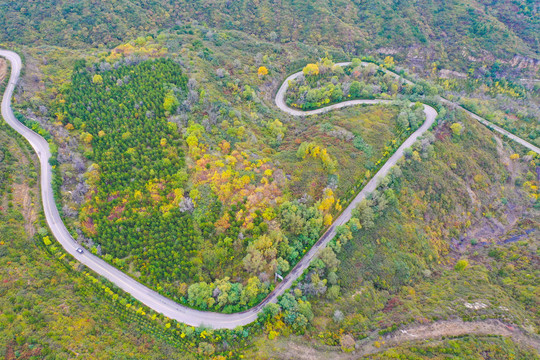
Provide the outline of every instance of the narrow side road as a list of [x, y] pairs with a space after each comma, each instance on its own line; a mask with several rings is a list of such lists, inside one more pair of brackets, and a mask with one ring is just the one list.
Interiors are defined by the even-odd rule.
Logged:
[[440, 98], [442, 102], [448, 105], [452, 105], [466, 112], [470, 116], [484, 125], [489, 128], [500, 133], [501, 134], [506, 136], [512, 140], [518, 143], [532, 151], [540, 155], [540, 148], [539, 148], [532, 144], [511, 133], [504, 129], [492, 123], [470, 111], [464, 108], [460, 105], [456, 103], [450, 101], [444, 98]]
[[[498, 126], [474, 113], [466, 109], [458, 103], [454, 102], [440, 96], [440, 101], [447, 105], [450, 105], [461, 110], [465, 112], [470, 116], [484, 125], [490, 129], [500, 133], [501, 134], [506, 136], [512, 140], [518, 143], [532, 151], [540, 155], [540, 148], [528, 142], [504, 129]], [[402, 78], [397, 74], [391, 71], [386, 72], [396, 78], [400, 78], [404, 81], [402, 82], [412, 85], [415, 83], [407, 79]], [[344, 62], [335, 64], [341, 66], [346, 66], [352, 63], [350, 62]], [[297, 77], [301, 74], [297, 73], [288, 78], [287, 80], [291, 80]], [[371, 63], [362, 62], [362, 66], [366, 66]]]
[[[88, 251], [81, 254], [76, 251], [79, 246], [67, 230], [56, 208], [52, 188], [52, 170], [48, 161], [50, 157], [49, 144], [40, 136], [20, 123], [15, 117], [11, 108], [11, 100], [22, 66], [21, 59], [16, 53], [0, 49], [0, 55], [11, 62], [11, 75], [2, 100], [1, 111], [5, 121], [28, 141], [37, 153], [41, 166], [41, 179], [40, 179], [43, 207], [48, 225], [55, 237], [65, 250], [76, 259], [98, 274], [106, 278], [120, 288], [150, 308], [170, 318], [189, 325], [230, 329], [251, 323], [257, 319], [257, 315], [267, 303], [276, 303], [278, 297], [284, 293], [309, 265], [320, 249], [324, 248], [335, 235], [336, 227], [345, 223], [351, 218], [351, 212], [357, 204], [375, 189], [380, 179], [387, 175], [390, 169], [403, 155], [405, 150], [430, 128], [438, 113], [430, 106], [424, 105], [425, 123], [405, 141], [368, 183], [325, 233], [267, 298], [256, 306], [242, 313], [224, 314], [195, 310], [177, 303], [148, 288]], [[302, 73], [297, 73], [286, 79], [276, 95], [276, 105], [283, 111], [295, 116], [312, 115], [335, 109], [361, 104], [378, 104], [389, 103], [389, 100], [352, 100], [308, 112], [304, 112], [288, 108], [284, 102], [284, 96], [288, 86], [288, 81], [297, 77]], [[348, 63], [341, 63], [342, 67]]]

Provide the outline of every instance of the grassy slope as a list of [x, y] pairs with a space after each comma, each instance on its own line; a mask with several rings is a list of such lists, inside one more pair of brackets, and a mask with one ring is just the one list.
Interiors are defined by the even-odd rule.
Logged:
[[[386, 144], [395, 139], [400, 132], [396, 119], [400, 109], [392, 106], [366, 106], [339, 110], [320, 115], [308, 117], [291, 125], [288, 131], [290, 135], [286, 137], [275, 156], [276, 160], [283, 164], [285, 172], [292, 175], [290, 187], [296, 197], [301, 197], [305, 192], [314, 198], [318, 198], [328, 183], [328, 175], [324, 171], [321, 163], [308, 157], [303, 160], [296, 159], [296, 152], [299, 142], [314, 142], [323, 148], [327, 148], [329, 153], [338, 163], [336, 175], [338, 177], [336, 194], [341, 198], [349, 194], [356, 182], [363, 177], [366, 171], [366, 164], [371, 163], [371, 166], [381, 158]], [[345, 130], [353, 134], [361, 136], [373, 149], [370, 156], [355, 148], [352, 140], [344, 141], [332, 133], [340, 130]]]
[[[334, 333], [341, 329], [361, 337], [373, 330], [391, 328], [396, 325], [457, 317], [469, 320], [496, 318], [519, 325], [533, 333], [538, 332], [537, 311], [538, 267], [537, 244], [539, 213], [528, 199], [530, 192], [520, 179], [531, 177], [534, 168], [525, 161], [510, 161], [508, 155], [514, 151], [499, 149], [501, 160], [491, 133], [473, 121], [462, 119], [466, 130], [459, 141], [451, 140], [446, 124], [435, 129], [438, 139], [428, 161], [423, 159], [419, 162], [412, 159], [401, 165], [403, 172], [398, 208], [379, 217], [374, 229], [359, 233], [356, 239], [348, 244], [341, 257], [342, 262], [338, 272], [344, 293], [339, 300], [332, 302], [321, 300], [314, 304], [317, 331]], [[516, 234], [522, 234], [527, 228], [534, 231], [521, 242], [507, 245], [490, 245]], [[469, 265], [464, 271], [455, 270], [454, 265], [459, 258], [468, 259]], [[476, 302], [487, 305], [475, 310], [466, 306]], [[344, 314], [342, 321], [336, 321], [334, 314], [337, 309]], [[470, 195], [466, 189], [467, 185], [472, 187]]]
[[[508, 147], [501, 148], [493, 138], [493, 134], [473, 120], [459, 118], [466, 128], [460, 139], [452, 139], [447, 124], [440, 125], [434, 131], [438, 139], [429, 155], [419, 161], [410, 159], [400, 165], [403, 171], [397, 208], [388, 210], [377, 219], [373, 230], [360, 231], [340, 254], [341, 264], [338, 271], [342, 293], [338, 300], [311, 299], [315, 315], [314, 326], [303, 339], [283, 340], [276, 343], [260, 340], [260, 349], [253, 352], [253, 356], [269, 358], [272, 353], [283, 359], [292, 358], [291, 350], [310, 352], [312, 358], [330, 358], [339, 356], [340, 343], [347, 334], [356, 340], [366, 337], [373, 342], [388, 331], [401, 334], [397, 328], [407, 324], [411, 326], [444, 320], [461, 319], [468, 321], [499, 319], [508, 324], [516, 324], [527, 333], [537, 334], [540, 327], [537, 316], [538, 296], [538, 228], [540, 214], [529, 199], [530, 192], [520, 179], [530, 177], [535, 168], [525, 160], [510, 160], [509, 155], [516, 151]], [[524, 358], [536, 358], [538, 354], [520, 350], [508, 340], [472, 338], [413, 348], [401, 347], [390, 350], [377, 358], [398, 354], [407, 354], [408, 358], [430, 359], [447, 353], [456, 356], [467, 356], [483, 351], [497, 359], [505, 359], [518, 354]], [[528, 229], [533, 231], [515, 243], [497, 244], [517, 234], [524, 234]], [[469, 264], [462, 270], [454, 267], [460, 258]], [[386, 347], [381, 339], [378, 347]]]
[[[340, 272], [341, 284], [350, 295], [345, 295], [339, 302], [352, 317], [356, 316], [355, 303], [347, 300], [365, 286], [386, 295], [375, 300], [383, 307], [396, 293], [407, 298], [408, 286], [418, 287], [423, 278], [433, 285], [433, 289], [446, 289], [454, 295], [447, 297], [448, 301], [461, 297], [488, 295], [492, 290], [495, 297], [509, 290], [496, 286], [490, 289], [482, 288], [480, 284], [490, 287], [496, 284], [483, 282], [493, 265], [471, 257], [470, 261], [479, 267], [465, 271], [472, 277], [463, 282], [466, 288], [460, 289], [460, 276], [451, 271], [447, 272], [460, 256], [473, 256], [474, 251], [482, 252], [483, 248], [470, 247], [472, 243], [505, 239], [508, 233], [537, 228], [540, 217], [537, 209], [533, 209], [528, 189], [515, 184], [534, 170], [524, 161], [509, 161], [507, 151], [503, 151], [502, 160], [497, 153], [497, 145], [489, 131], [473, 121], [464, 120], [465, 131], [460, 140], [451, 140], [446, 124], [435, 129], [436, 136], [444, 139], [434, 142], [434, 151], [429, 156], [429, 160], [416, 161], [411, 159], [402, 164], [403, 178], [399, 195], [399, 205], [397, 209], [388, 211], [380, 218], [374, 229], [360, 233], [343, 254]], [[433, 294], [413, 296], [417, 305], [416, 311], [424, 317], [430, 306], [422, 301], [437, 301]], [[531, 257], [532, 265], [536, 262], [534, 252], [523, 251], [523, 255]], [[364, 296], [360, 295], [355, 300], [364, 308], [371, 308], [363, 302]], [[511, 302], [517, 312], [522, 312], [522, 304]], [[432, 319], [448, 314], [446, 310], [440, 309], [440, 315], [431, 314]], [[372, 309], [374, 319], [383, 314]], [[401, 318], [399, 306], [394, 313]], [[470, 279], [481, 282], [474, 286]], [[486, 228], [492, 231], [479, 231]]]

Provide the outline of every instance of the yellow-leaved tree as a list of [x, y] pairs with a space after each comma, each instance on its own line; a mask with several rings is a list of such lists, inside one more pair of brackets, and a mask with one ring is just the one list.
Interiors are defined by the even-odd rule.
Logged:
[[264, 66], [260, 66], [258, 69], [258, 75], [259, 77], [263, 77], [268, 74], [268, 69]]
[[94, 82], [92, 83], [98, 84], [102, 84], [103, 82], [103, 77], [101, 75], [97, 74], [95, 76], [94, 74], [92, 81]]
[[386, 56], [384, 60], [384, 65], [386, 68], [390, 68], [394, 66], [395, 64], [394, 58], [390, 56]]
[[318, 75], [319, 73], [319, 68], [317, 64], [312, 64], [312, 63], [306, 65], [303, 70], [303, 74], [306, 76]]

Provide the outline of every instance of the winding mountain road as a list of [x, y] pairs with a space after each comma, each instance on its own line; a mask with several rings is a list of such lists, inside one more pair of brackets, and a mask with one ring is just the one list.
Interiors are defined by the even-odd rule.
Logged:
[[[98, 274], [106, 278], [120, 288], [150, 308], [170, 318], [189, 325], [231, 329], [248, 324], [256, 320], [258, 314], [266, 304], [276, 302], [278, 297], [284, 293], [303, 272], [321, 249], [334, 237], [337, 226], [344, 224], [351, 218], [351, 212], [360, 201], [376, 188], [379, 180], [383, 178], [404, 154], [404, 150], [408, 148], [424, 133], [430, 128], [438, 114], [432, 107], [424, 105], [426, 119], [422, 126], [409, 137], [388, 160], [317, 242], [266, 299], [256, 306], [244, 312], [232, 314], [223, 314], [196, 310], [179, 304], [155, 292], [88, 251], [81, 254], [75, 250], [80, 246], [72, 237], [66, 228], [55, 205], [52, 186], [52, 169], [48, 161], [51, 156], [48, 143], [41, 136], [24, 126], [16, 119], [10, 106], [11, 100], [22, 66], [21, 59], [15, 52], [0, 49], [0, 56], [11, 62], [11, 75], [2, 100], [1, 112], [6, 122], [29, 142], [36, 152], [40, 161], [41, 187], [43, 207], [47, 223], [55, 237], [62, 247], [76, 259]], [[284, 97], [289, 81], [301, 75], [297, 72], [286, 79], [276, 95], [276, 104], [279, 109], [293, 116], [311, 115], [358, 104], [382, 104], [392, 102], [388, 100], [351, 100], [321, 109], [305, 112], [288, 108], [284, 102]], [[527, 148], [533, 146], [518, 138]]]
[[[535, 153], [540, 154], [540, 148], [526, 141], [519, 137], [496, 125], [474, 113], [468, 110], [462, 106], [445, 98], [440, 97], [441, 102], [445, 104], [461, 110], [490, 129], [494, 130], [527, 148]], [[411, 85], [415, 84], [411, 81], [402, 77], [393, 71], [387, 70], [387, 73], [398, 79], [400, 79], [405, 83]], [[310, 115], [326, 111], [327, 108], [323, 108], [307, 112], [303, 115]], [[300, 72], [290, 76], [286, 81], [293, 80], [302, 74]], [[288, 112], [292, 115], [301, 115], [301, 111], [290, 109], [293, 112]], [[337, 63], [338, 66], [346, 66], [351, 64], [351, 62], [344, 62], [340, 63]], [[285, 106], [284, 99], [285, 92], [282, 93], [280, 99], [283, 106]], [[366, 66], [372, 63], [362, 62], [362, 66]], [[342, 107], [344, 106], [338, 106], [336, 107], [327, 107], [333, 109]], [[350, 102], [346, 102], [335, 105], [341, 105]], [[276, 99], [276, 104], [278, 104], [278, 99]], [[280, 110], [285, 110], [280, 106]]]

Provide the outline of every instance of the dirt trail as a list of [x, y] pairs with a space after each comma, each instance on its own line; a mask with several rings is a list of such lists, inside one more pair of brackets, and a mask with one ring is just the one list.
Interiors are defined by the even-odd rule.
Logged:
[[[359, 349], [354, 356], [348, 358], [354, 359], [358, 357], [375, 353], [394, 347], [406, 342], [413, 342], [422, 341], [428, 339], [439, 339], [443, 337], [457, 337], [467, 335], [476, 335], [480, 336], [495, 335], [509, 337], [517, 343], [533, 348], [540, 352], [540, 339], [536, 336], [528, 334], [523, 331], [515, 325], [509, 325], [495, 319], [481, 321], [467, 322], [460, 320], [441, 321], [424, 325], [415, 325], [403, 328], [382, 337], [382, 340], [376, 339], [358, 343]], [[378, 349], [375, 345], [376, 341], [385, 343]]]
[[378, 353], [400, 345], [426, 344], [425, 340], [431, 340], [430, 344], [435, 344], [444, 337], [460, 337], [468, 335], [483, 336], [501, 336], [508, 337], [520, 345], [540, 351], [540, 336], [527, 333], [516, 326], [507, 324], [495, 319], [467, 322], [456, 320], [440, 321], [428, 324], [417, 324], [404, 327], [381, 337], [375, 331], [371, 336], [356, 343], [356, 350], [350, 353], [343, 353], [339, 346], [319, 346], [313, 343], [307, 343], [301, 338], [291, 341], [285, 341], [272, 349], [273, 358], [288, 360], [325, 360], [330, 359], [351, 360]]

